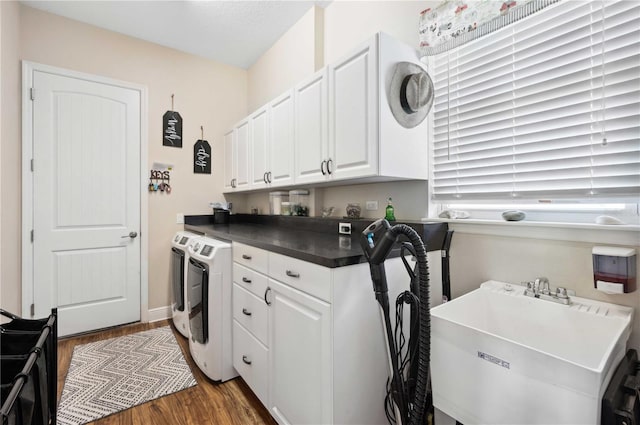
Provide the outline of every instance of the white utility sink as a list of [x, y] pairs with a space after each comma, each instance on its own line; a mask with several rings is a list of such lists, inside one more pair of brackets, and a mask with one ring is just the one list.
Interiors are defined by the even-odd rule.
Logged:
[[611, 377], [626, 351], [626, 343], [630, 335], [633, 312], [632, 308], [571, 296], [571, 305], [564, 305], [545, 300], [525, 296], [523, 286], [494, 281], [482, 283], [480, 288], [431, 310], [431, 364], [434, 406], [465, 425], [478, 424], [598, 424], [600, 420], [601, 399]]

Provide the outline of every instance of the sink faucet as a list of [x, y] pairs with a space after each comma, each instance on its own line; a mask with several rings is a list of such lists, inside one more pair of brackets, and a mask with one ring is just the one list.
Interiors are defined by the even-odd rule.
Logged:
[[549, 282], [548, 278], [544, 277], [540, 277], [535, 279], [536, 286], [538, 287], [539, 293], [546, 295], [550, 295]]
[[[527, 282], [524, 294], [526, 296], [542, 299], [559, 303], [566, 305], [570, 305], [569, 293], [567, 289], [559, 286], [552, 294], [550, 287], [549, 279], [545, 277], [538, 277], [533, 281]], [[575, 296], [575, 293], [571, 294]]]

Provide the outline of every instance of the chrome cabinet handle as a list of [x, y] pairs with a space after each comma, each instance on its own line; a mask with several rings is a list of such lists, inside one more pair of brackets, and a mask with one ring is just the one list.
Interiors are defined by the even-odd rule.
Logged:
[[243, 355], [242, 359], [245, 364], [250, 365], [252, 364], [252, 360], [251, 362], [246, 355]]
[[334, 163], [333, 162], [332, 159], [328, 159], [330, 160], [327, 160], [327, 172], [328, 174], [332, 174], [333, 170], [330, 168], [330, 164]]
[[138, 236], [137, 232], [133, 231], [128, 234], [129, 235], [121, 236], [121, 238], [129, 238], [133, 239], [137, 237]]
[[266, 171], [263, 175], [263, 180], [266, 185], [268, 182], [267, 176], [268, 174]]
[[272, 172], [268, 171], [270, 172], [267, 172], [267, 177], [268, 183], [272, 183]]
[[326, 159], [325, 161], [324, 159], [321, 163], [321, 169], [322, 175], [326, 175], [327, 174], [325, 170], [325, 166], [327, 163]]
[[242, 281], [245, 283], [252, 283], [252, 280], [245, 277], [242, 277]]
[[273, 303], [267, 299], [267, 295], [271, 290], [270, 286], [269, 288], [268, 286], [265, 291], [264, 297], [265, 303], [269, 306]]
[[242, 258], [246, 260], [250, 260], [253, 258], [250, 255], [244, 254], [243, 253]]
[[249, 311], [245, 308], [243, 308], [242, 311], [242, 313], [246, 315], [247, 316], [251, 316], [252, 314], [253, 313]]
[[286, 275], [290, 277], [297, 278], [301, 277], [300, 276], [300, 274], [296, 272], [294, 272], [290, 270], [286, 270]]

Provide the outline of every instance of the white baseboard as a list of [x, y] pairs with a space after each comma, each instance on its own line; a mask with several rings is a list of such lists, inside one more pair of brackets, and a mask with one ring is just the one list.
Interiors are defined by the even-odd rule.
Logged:
[[148, 322], [154, 322], [171, 318], [172, 316], [171, 306], [165, 306], [161, 307], [148, 310]]

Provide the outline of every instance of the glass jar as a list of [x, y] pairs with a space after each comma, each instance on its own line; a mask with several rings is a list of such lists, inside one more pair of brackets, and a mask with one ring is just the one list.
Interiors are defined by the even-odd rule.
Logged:
[[291, 203], [289, 202], [282, 202], [281, 205], [281, 215], [291, 215], [292, 211], [291, 210]]
[[303, 189], [298, 189], [289, 191], [289, 200], [291, 204], [291, 215], [300, 216], [309, 216], [309, 190]]
[[284, 191], [278, 191], [269, 193], [270, 209], [270, 215], [281, 215], [281, 206], [282, 202], [286, 202], [289, 201], [289, 193]]

